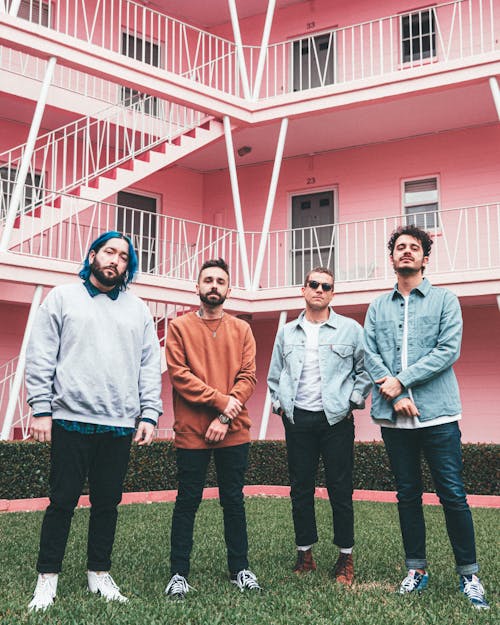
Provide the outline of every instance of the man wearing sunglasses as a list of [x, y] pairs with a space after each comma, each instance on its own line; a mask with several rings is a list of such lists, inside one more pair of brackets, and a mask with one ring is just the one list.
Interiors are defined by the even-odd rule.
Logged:
[[352, 481], [354, 433], [353, 410], [363, 408], [370, 388], [370, 380], [364, 369], [363, 344], [363, 330], [355, 320], [337, 314], [330, 307], [334, 292], [334, 275], [328, 268], [318, 267], [307, 273], [302, 290], [306, 307], [297, 319], [287, 324], [278, 332], [274, 346], [268, 380], [274, 412], [282, 417], [285, 429], [297, 558], [293, 571], [299, 574], [317, 569], [311, 550], [318, 539], [314, 506], [315, 481], [320, 455], [324, 463], [326, 484], [333, 513], [333, 541], [341, 549], [332, 576], [341, 584], [351, 586], [354, 576], [352, 552], [354, 541], [354, 525], [352, 499], [353, 485]]

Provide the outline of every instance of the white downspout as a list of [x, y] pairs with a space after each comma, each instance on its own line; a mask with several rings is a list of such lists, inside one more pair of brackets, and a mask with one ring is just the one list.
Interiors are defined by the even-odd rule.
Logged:
[[274, 15], [276, 0], [268, 0], [268, 6], [259, 55], [259, 56], [252, 96], [252, 100], [257, 100], [260, 91], [264, 70], [268, 45], [272, 23]]
[[16, 216], [22, 196], [39, 129], [45, 108], [48, 92], [52, 79], [57, 59], [55, 57], [51, 57], [48, 62], [39, 98], [37, 102], [31, 125], [27, 142], [12, 194], [11, 199], [7, 213], [0, 243], [0, 252], [7, 251]]
[[245, 289], [249, 290], [251, 287], [251, 282], [248, 259], [240, 198], [236, 167], [232, 137], [230, 120], [228, 116], [224, 116], [223, 121], [231, 185], [236, 223], [238, 235], [241, 260]]
[[8, 403], [0, 436], [0, 440], [8, 440], [22, 383], [24, 374], [26, 359], [26, 352], [28, 343], [31, 333], [36, 313], [40, 305], [43, 288], [41, 285], [36, 285], [31, 305], [22, 343], [17, 366], [12, 385], [10, 390]]
[[251, 100], [251, 96], [248, 78], [246, 63], [244, 55], [237, 11], [235, 0], [228, 0], [228, 4], [230, 13], [233, 32], [239, 66], [240, 76], [242, 84], [244, 96], [245, 100]]
[[[267, 433], [269, 418], [271, 410], [271, 397], [270, 393], [269, 388], [267, 388], [265, 401], [262, 416], [259, 434], [259, 440], [265, 440]], [[280, 314], [277, 333], [285, 325], [287, 318], [287, 311], [281, 311]]]
[[489, 83], [493, 98], [499, 120], [500, 120], [500, 88], [496, 77], [490, 77]]
[[267, 241], [273, 210], [277, 186], [283, 154], [284, 147], [288, 125], [288, 118], [282, 118], [277, 147], [271, 179], [266, 207], [262, 229], [259, 247], [255, 268], [252, 286], [253, 291], [258, 290], [263, 263], [267, 245]]

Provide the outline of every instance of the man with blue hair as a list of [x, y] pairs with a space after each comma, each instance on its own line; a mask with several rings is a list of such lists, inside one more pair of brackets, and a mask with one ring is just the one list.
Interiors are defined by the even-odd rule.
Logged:
[[50, 501], [43, 520], [37, 566], [39, 576], [29, 610], [44, 610], [53, 604], [73, 514], [86, 479], [88, 479], [91, 505], [87, 549], [88, 589], [109, 600], [127, 602], [109, 573], [117, 519], [117, 507], [121, 499], [132, 439], [140, 445], [150, 445], [158, 418], [162, 411], [160, 349], [152, 318], [147, 305], [126, 289], [137, 271], [137, 257], [130, 239], [121, 233], [110, 230], [92, 242], [80, 273], [81, 283], [58, 286], [49, 293], [38, 311], [28, 347], [26, 373], [28, 401], [33, 411], [31, 434], [35, 441], [51, 442]]

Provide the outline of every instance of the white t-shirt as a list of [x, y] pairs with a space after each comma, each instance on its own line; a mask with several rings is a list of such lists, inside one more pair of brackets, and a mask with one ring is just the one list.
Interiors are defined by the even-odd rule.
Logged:
[[321, 377], [319, 363], [319, 328], [327, 321], [320, 323], [311, 323], [304, 316], [303, 325], [306, 335], [304, 363], [297, 391], [295, 402], [295, 406], [302, 409], [316, 412], [323, 410], [323, 406], [321, 392]]
[[[460, 420], [461, 414], [451, 416], [442, 416], [437, 418], [422, 422], [416, 417], [398, 415], [395, 422], [384, 420], [378, 420], [377, 423], [384, 427], [388, 427], [402, 429], [416, 429], [444, 424]], [[404, 316], [401, 360], [402, 370], [408, 369], [408, 314], [409, 296], [404, 296]], [[411, 388], [409, 388], [408, 393], [411, 400], [414, 401]]]

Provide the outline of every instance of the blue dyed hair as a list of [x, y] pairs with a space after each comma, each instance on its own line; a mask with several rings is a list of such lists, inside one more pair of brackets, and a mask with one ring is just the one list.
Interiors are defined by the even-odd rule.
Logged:
[[129, 258], [127, 268], [122, 281], [119, 285], [119, 290], [125, 290], [128, 284], [133, 280], [138, 268], [138, 260], [137, 255], [130, 238], [123, 234], [116, 231], [109, 231], [104, 233], [94, 240], [91, 245], [84, 260], [82, 268], [78, 275], [82, 280], [86, 280], [90, 277], [91, 271], [89, 257], [91, 251], [98, 252], [108, 240], [115, 238], [124, 239], [128, 244], [128, 254]]

